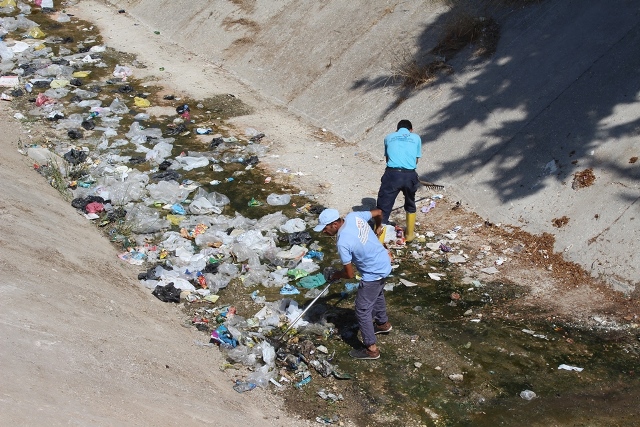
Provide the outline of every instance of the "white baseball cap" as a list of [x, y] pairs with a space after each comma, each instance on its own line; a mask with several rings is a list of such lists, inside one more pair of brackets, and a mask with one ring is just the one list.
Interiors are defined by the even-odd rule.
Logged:
[[339, 219], [340, 217], [339, 212], [335, 209], [324, 209], [319, 216], [319, 223], [315, 226], [313, 230], [317, 232], [321, 232], [327, 225]]

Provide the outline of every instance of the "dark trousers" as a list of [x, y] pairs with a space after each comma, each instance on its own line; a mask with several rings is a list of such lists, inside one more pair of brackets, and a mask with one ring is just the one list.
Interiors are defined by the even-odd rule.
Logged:
[[414, 171], [400, 171], [392, 169], [386, 169], [381, 179], [381, 185], [378, 193], [377, 202], [377, 208], [382, 211], [382, 223], [387, 224], [396, 199], [399, 193], [402, 192], [404, 199], [404, 210], [408, 213], [416, 213], [415, 195], [419, 185], [418, 174]]
[[379, 324], [387, 323], [388, 319], [386, 308], [386, 302], [384, 296], [384, 291], [385, 279], [373, 281], [360, 281], [355, 301], [355, 311], [364, 345], [368, 347], [376, 343], [376, 337], [373, 324], [374, 321]]

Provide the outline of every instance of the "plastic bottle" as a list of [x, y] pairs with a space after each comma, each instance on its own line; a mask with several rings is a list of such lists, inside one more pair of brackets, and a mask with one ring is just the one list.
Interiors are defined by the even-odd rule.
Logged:
[[236, 382], [234, 386], [233, 385], [233, 389], [239, 393], [241, 393], [252, 390], [256, 388], [256, 384], [253, 383], [236, 380]]
[[301, 388], [304, 385], [308, 384], [311, 381], [312, 377], [313, 376], [309, 375], [303, 379], [295, 384], [296, 389], [297, 388]]
[[403, 245], [405, 242], [404, 232], [402, 228], [398, 226], [397, 225], [395, 230], [396, 232], [396, 244], [399, 245]]

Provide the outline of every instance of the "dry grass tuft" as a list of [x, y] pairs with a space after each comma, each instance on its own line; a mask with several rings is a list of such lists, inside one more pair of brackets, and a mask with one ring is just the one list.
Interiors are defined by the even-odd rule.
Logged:
[[255, 38], [251, 37], [244, 37], [237, 39], [232, 42], [230, 48], [236, 47], [234, 48], [236, 48], [252, 44], [256, 43], [255, 42]]
[[256, 33], [260, 28], [258, 23], [252, 20], [244, 18], [236, 19], [232, 19], [228, 17], [223, 20], [222, 25], [227, 31], [233, 27], [237, 25], [243, 27], [243, 29], [247, 29]]
[[594, 174], [592, 169], [586, 169], [575, 173], [572, 185], [572, 187], [574, 190], [591, 186], [595, 182], [596, 178]]
[[558, 218], [554, 218], [552, 221], [552, 225], [557, 228], [560, 228], [568, 224], [569, 220], [569, 218], [565, 216]]
[[443, 74], [446, 75], [453, 73], [453, 68], [442, 60], [438, 58], [424, 64], [420, 64], [414, 59], [405, 59], [413, 56], [408, 52], [403, 52], [396, 57], [392, 62], [394, 64], [399, 64], [390, 70], [390, 79], [395, 82], [399, 82], [403, 88], [415, 89], [432, 82], [439, 76]]
[[256, 0], [230, 0], [230, 2], [234, 4], [244, 11], [244, 12], [251, 13], [255, 10], [256, 2]]
[[500, 25], [492, 18], [478, 17], [469, 12], [461, 11], [454, 14], [445, 27], [442, 37], [436, 46], [432, 49], [432, 53], [447, 58], [451, 58], [471, 44], [475, 45], [474, 55], [478, 57], [488, 57], [495, 53], [500, 36]]

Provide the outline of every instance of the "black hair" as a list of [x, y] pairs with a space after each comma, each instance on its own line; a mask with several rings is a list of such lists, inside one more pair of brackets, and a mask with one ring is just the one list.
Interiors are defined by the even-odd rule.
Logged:
[[408, 130], [412, 130], [412, 123], [408, 120], [404, 119], [397, 123], [397, 130], [400, 130], [401, 128], [405, 128]]

